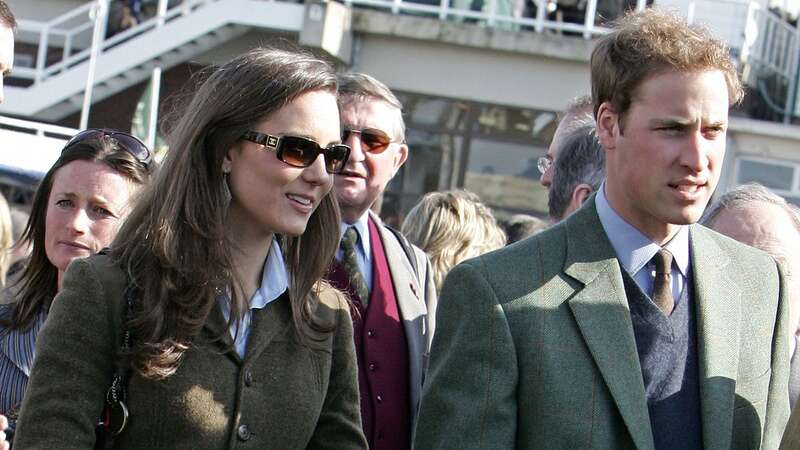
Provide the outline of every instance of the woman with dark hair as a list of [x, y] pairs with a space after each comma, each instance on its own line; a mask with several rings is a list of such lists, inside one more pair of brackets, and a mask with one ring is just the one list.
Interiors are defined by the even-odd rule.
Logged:
[[[72, 264], [40, 338], [37, 361], [20, 418], [16, 443], [23, 448], [58, 448], [66, 437], [71, 447], [88, 448], [95, 443], [94, 425], [106, 402], [122, 397], [131, 418], [114, 442], [115, 448], [228, 448], [246, 443], [253, 448], [299, 449], [303, 448], [366, 449], [360, 418], [356, 362], [349, 309], [342, 295], [320, 281], [339, 244], [339, 212], [330, 195], [333, 174], [343, 169], [350, 149], [341, 144], [334, 68], [312, 55], [291, 51], [259, 48], [216, 69], [199, 88], [169, 136], [170, 149], [160, 171], [121, 230], [109, 253]], [[121, 428], [123, 412], [111, 420], [114, 430]], [[112, 377], [121, 388], [109, 392]]]
[[35, 193], [30, 217], [18, 245], [31, 246], [32, 252], [15, 284], [11, 286], [11, 303], [0, 305], [0, 414], [7, 414], [13, 420], [23, 399], [35, 354], [34, 348], [38, 333], [48, 315], [52, 301], [61, 288], [64, 271], [73, 260], [92, 255], [110, 244], [125, 217], [130, 211], [139, 187], [148, 181], [152, 160], [149, 150], [137, 139], [129, 134], [110, 130], [89, 129], [80, 133], [67, 143], [60, 156], [44, 177]]

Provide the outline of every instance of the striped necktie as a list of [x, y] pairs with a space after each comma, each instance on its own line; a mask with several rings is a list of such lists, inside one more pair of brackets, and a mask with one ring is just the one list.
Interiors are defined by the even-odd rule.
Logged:
[[353, 227], [349, 227], [346, 231], [341, 241], [340, 247], [343, 252], [342, 264], [348, 276], [350, 284], [358, 295], [362, 305], [367, 306], [369, 299], [369, 291], [364, 277], [358, 265], [356, 245], [358, 240], [358, 235], [357, 230]]

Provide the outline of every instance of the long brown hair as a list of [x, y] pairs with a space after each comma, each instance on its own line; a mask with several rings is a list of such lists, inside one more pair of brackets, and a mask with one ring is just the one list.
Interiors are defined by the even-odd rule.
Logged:
[[44, 176], [35, 193], [28, 222], [17, 246], [31, 245], [32, 251], [19, 279], [12, 288], [17, 291], [16, 302], [11, 305], [11, 314], [0, 322], [4, 326], [11, 330], [17, 329], [26, 330], [32, 325], [36, 317], [42, 310], [47, 311], [58, 290], [58, 270], [50, 261], [46, 254], [45, 247], [46, 219], [49, 200], [55, 174], [62, 167], [74, 161], [89, 161], [103, 163], [136, 184], [144, 184], [148, 181], [150, 168], [137, 160], [130, 152], [121, 148], [115, 139], [87, 139], [64, 149], [60, 156]]
[[[217, 291], [239, 282], [232, 263], [232, 241], [224, 224], [228, 200], [222, 168], [224, 156], [246, 131], [305, 92], [320, 90], [336, 92], [337, 84], [334, 70], [330, 64], [307, 53], [277, 49], [257, 49], [238, 57], [213, 71], [199, 88], [178, 119], [168, 138], [170, 149], [159, 174], [121, 229], [113, 245], [114, 255], [138, 291], [139, 304], [129, 325], [135, 338], [132, 353], [133, 366], [142, 376], [153, 379], [167, 378], [177, 370], [182, 356], [199, 334], [216, 304]], [[298, 237], [281, 236], [283, 252], [290, 275], [289, 295], [295, 329], [303, 342], [308, 344], [320, 340], [333, 327], [315, 318], [314, 311], [321, 287], [320, 280], [338, 247], [339, 209], [329, 194], [310, 217], [305, 233]], [[228, 325], [240, 321], [247, 310], [246, 300], [236, 295], [237, 289], [231, 289], [231, 313]]]

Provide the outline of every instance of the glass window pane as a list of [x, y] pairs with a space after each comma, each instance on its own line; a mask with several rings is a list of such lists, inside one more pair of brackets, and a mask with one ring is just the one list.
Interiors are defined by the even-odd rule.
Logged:
[[792, 187], [794, 168], [786, 166], [742, 159], [739, 163], [738, 183], [743, 184], [749, 182], [757, 182], [769, 188], [790, 191]]
[[546, 148], [529, 145], [519, 145], [479, 139], [474, 139], [471, 144], [470, 155], [464, 182], [465, 189], [472, 191], [479, 195], [483, 201], [494, 208], [503, 209], [513, 213], [531, 213], [539, 215], [547, 215], [547, 192], [539, 182], [539, 172], [536, 166], [537, 159], [546, 153]]

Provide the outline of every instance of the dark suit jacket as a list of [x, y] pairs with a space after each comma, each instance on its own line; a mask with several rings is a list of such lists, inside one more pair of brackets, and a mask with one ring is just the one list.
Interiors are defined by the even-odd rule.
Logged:
[[[601, 225], [592, 200], [565, 221], [536, 236], [457, 266], [446, 279], [437, 314], [437, 328], [415, 436], [415, 447], [421, 450], [459, 448], [652, 449], [654, 445], [639, 360], [619, 263]], [[706, 450], [776, 448], [788, 416], [788, 318], [783, 276], [772, 258], [696, 224], [690, 228], [694, 299], [697, 330], [703, 443]]]
[[[361, 430], [355, 352], [349, 311], [339, 295], [327, 290], [316, 312], [321, 318], [336, 323], [335, 331], [315, 349], [301, 344], [292, 324], [290, 305], [286, 296], [253, 313], [247, 350], [243, 361], [234, 349], [220, 309], [214, 308], [203, 334], [184, 355], [177, 372], [163, 381], [146, 380], [134, 373], [128, 383], [129, 426], [117, 440], [118, 448], [221, 449], [246, 445], [253, 448], [318, 449], [366, 449], [366, 441]], [[62, 291], [55, 299], [37, 342], [37, 353], [15, 438], [15, 449], [91, 449], [95, 440], [94, 429], [103, 407], [121, 337], [126, 276], [106, 255], [72, 262], [65, 277]], [[223, 336], [222, 342], [211, 342], [209, 337]]]

